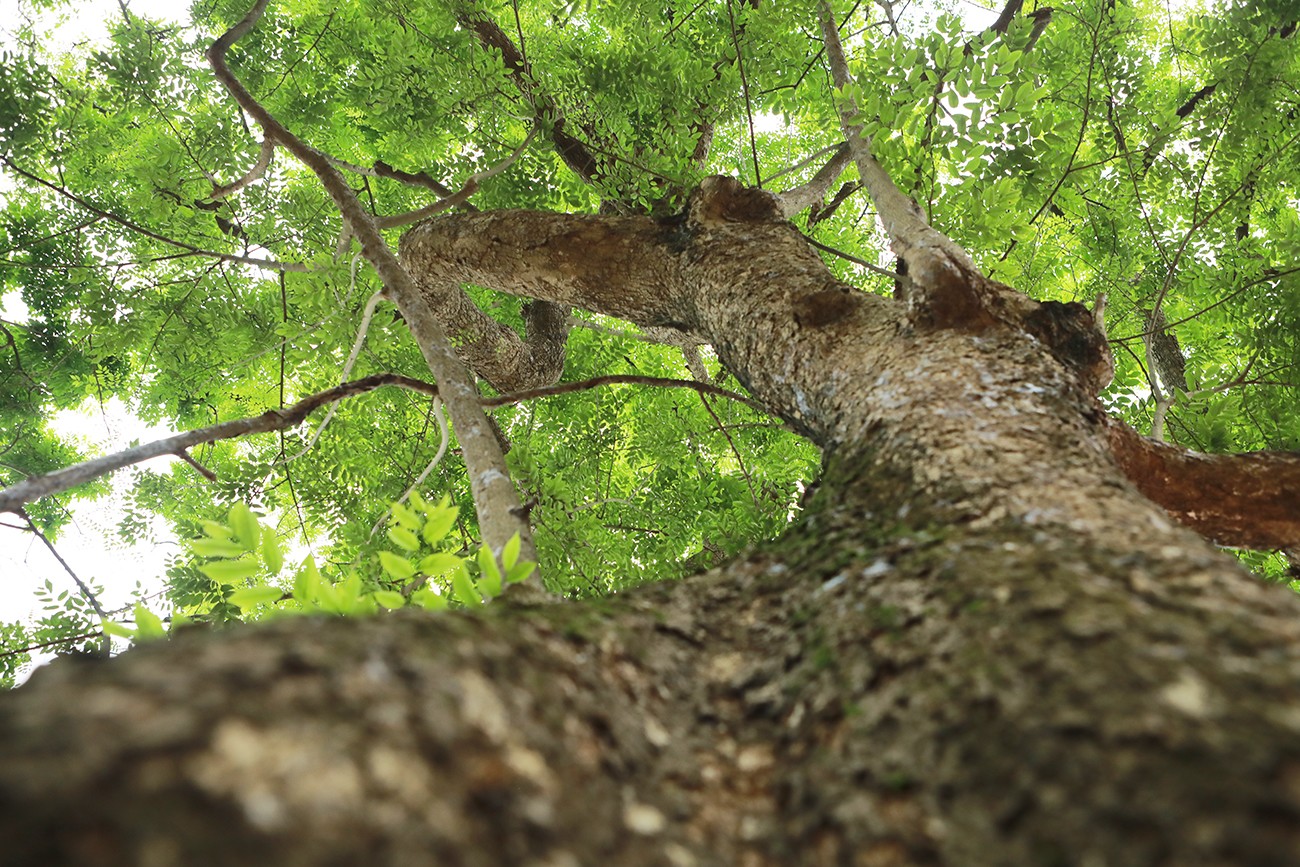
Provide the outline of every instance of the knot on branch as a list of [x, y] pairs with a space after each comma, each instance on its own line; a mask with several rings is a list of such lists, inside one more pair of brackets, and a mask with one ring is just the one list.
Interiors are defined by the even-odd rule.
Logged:
[[1113, 358], [1106, 336], [1087, 307], [1077, 302], [1044, 301], [1040, 303], [1024, 316], [1024, 327], [1027, 332], [1042, 341], [1057, 360], [1078, 374], [1081, 384], [1093, 396], [1110, 383], [1114, 372]]
[[748, 187], [738, 180], [728, 176], [711, 176], [703, 179], [691, 197], [687, 206], [688, 221], [693, 227], [708, 228], [727, 223], [778, 222], [785, 220], [778, 198], [764, 190]]

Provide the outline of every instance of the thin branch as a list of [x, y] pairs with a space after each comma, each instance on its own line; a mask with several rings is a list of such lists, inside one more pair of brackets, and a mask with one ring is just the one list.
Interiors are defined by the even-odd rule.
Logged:
[[[82, 594], [102, 621], [108, 619], [108, 615], [102, 607], [95, 593], [76, 573], [59, 553], [51, 541], [36, 525], [24, 510], [18, 509], [15, 513], [27, 522], [28, 529], [43, 543], [50, 553], [74, 581]], [[105, 633], [103, 646], [101, 652], [103, 656], [107, 657], [111, 650], [111, 638]]]
[[285, 409], [270, 410], [258, 416], [229, 421], [154, 441], [39, 476], [33, 476], [0, 491], [0, 512], [13, 512], [21, 515], [23, 505], [44, 497], [65, 491], [128, 466], [161, 456], [178, 456], [195, 445], [294, 427], [302, 423], [312, 411], [322, 406], [387, 385], [396, 385], [422, 393], [437, 396], [438, 388], [430, 383], [391, 373], [384, 373], [353, 381], [312, 395]]
[[537, 559], [527, 519], [521, 516], [519, 496], [511, 480], [506, 462], [481, 406], [474, 378], [455, 355], [442, 324], [436, 319], [422, 291], [383, 238], [380, 229], [341, 174], [322, 152], [302, 141], [255, 99], [226, 63], [226, 54], [232, 45], [252, 30], [266, 9], [267, 0], [258, 0], [245, 17], [210, 45], [206, 56], [217, 78], [233, 96], [241, 109], [261, 127], [264, 135], [286, 149], [315, 174], [356, 237], [392, 300], [396, 302], [438, 384], [459, 438], [485, 543], [494, 551], [501, 551], [516, 534], [522, 542], [521, 558]]
[[[320, 407], [385, 386], [396, 386], [437, 398], [440, 392], [436, 384], [393, 373], [381, 373], [355, 380], [309, 396], [286, 408], [268, 410], [260, 415], [220, 423], [140, 445], [39, 476], [33, 476], [0, 491], [0, 512], [11, 512], [25, 518], [24, 505], [50, 495], [57, 494], [124, 468], [156, 457], [175, 456], [187, 460], [186, 450], [198, 445], [260, 433], [286, 430], [302, 424], [311, 413]], [[770, 411], [756, 400], [711, 384], [688, 380], [630, 375], [609, 375], [586, 380], [478, 399], [483, 408], [491, 408], [516, 404], [524, 401], [583, 391], [606, 385], [642, 385], [655, 387], [686, 388], [740, 402], [765, 415], [771, 415]], [[201, 468], [211, 478], [211, 472]]]
[[690, 380], [630, 375], [607, 375], [576, 382], [564, 383], [546, 387], [514, 392], [496, 397], [483, 398], [482, 403], [485, 408], [508, 405], [538, 398], [578, 392], [606, 385], [622, 384], [691, 389], [701, 393], [727, 398], [741, 403], [764, 415], [772, 415], [771, 411], [758, 401], [711, 384]]
[[743, 475], [754, 506], [757, 511], [762, 511], [762, 507], [757, 496], [751, 476], [738, 449], [735, 444], [733, 439], [703, 393], [699, 393], [701, 402], [715, 423], [717, 429], [725, 437]]
[[536, 136], [538, 128], [534, 127], [520, 145], [507, 157], [499, 163], [473, 175], [468, 179], [459, 191], [422, 208], [400, 214], [376, 218], [376, 224], [382, 229], [394, 228], [418, 222], [436, 214], [465, 203], [478, 188], [481, 182], [502, 172], [518, 160]]
[[899, 275], [851, 254], [826, 245], [810, 237], [804, 237], [814, 247], [863, 267], [874, 273], [888, 277], [892, 280], [898, 279]]
[[783, 213], [787, 218], [791, 217], [823, 199], [832, 185], [839, 177], [852, 160], [852, 155], [847, 143], [842, 143], [835, 150], [830, 160], [806, 183], [783, 192], [778, 195]]
[[258, 157], [254, 165], [244, 176], [229, 184], [215, 186], [208, 198], [214, 201], [222, 199], [242, 189], [262, 177], [270, 166], [275, 148], [275, 142], [268, 137], [262, 141]]
[[4, 658], [32, 652], [54, 646], [70, 643], [84, 639], [104, 636], [102, 629], [76, 635], [58, 638], [17, 649], [0, 652], [0, 658]]
[[314, 270], [302, 263], [289, 263], [223, 253], [202, 248], [155, 233], [131, 221], [99, 208], [67, 189], [28, 172], [14, 164], [8, 157], [0, 156], [0, 162], [22, 177], [49, 189], [79, 205], [94, 214], [154, 240], [185, 250], [190, 254], [211, 257], [226, 261], [278, 271], [309, 272]]
[[733, 43], [736, 53], [738, 70], [741, 80], [743, 97], [745, 104], [751, 148], [751, 152], [755, 174], [755, 184], [761, 189], [762, 179], [757, 150], [752, 104], [749, 93], [749, 85], [744, 65], [743, 56], [740, 45], [735, 20], [732, 0], [727, 0], [727, 11]]

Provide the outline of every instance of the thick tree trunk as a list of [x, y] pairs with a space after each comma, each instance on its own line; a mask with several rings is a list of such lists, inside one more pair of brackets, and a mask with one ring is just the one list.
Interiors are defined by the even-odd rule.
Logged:
[[1118, 468], [1086, 375], [1033, 328], [929, 329], [915, 325], [903, 304], [841, 287], [763, 197], [716, 183], [683, 224], [529, 214], [465, 215], [416, 228], [402, 244], [406, 266], [437, 284], [459, 279], [704, 335], [755, 395], [826, 448], [826, 469], [805, 513], [782, 539], [706, 575], [580, 605], [492, 606], [481, 616], [401, 614], [365, 620], [285, 620], [228, 634], [194, 633], [105, 662], [58, 663], [0, 702], [0, 840], [12, 864], [913, 865], [1300, 864], [1300, 598], [1257, 582], [1137, 493]]

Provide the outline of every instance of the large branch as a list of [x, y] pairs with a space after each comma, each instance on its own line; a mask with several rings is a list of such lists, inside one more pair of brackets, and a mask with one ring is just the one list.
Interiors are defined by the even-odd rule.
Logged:
[[1290, 548], [1300, 544], [1300, 455], [1288, 452], [1261, 452], [1233, 455], [1202, 454], [1142, 436], [1121, 421], [1108, 419], [1107, 428], [1111, 449], [1121, 468], [1140, 491], [1183, 524], [1221, 545], [1261, 549]]
[[438, 384], [464, 454], [484, 542], [497, 552], [517, 533], [523, 542], [521, 557], [537, 560], [528, 521], [510, 477], [502, 450], [483, 411], [473, 377], [451, 350], [446, 333], [430, 309], [427, 300], [387, 244], [375, 222], [327, 156], [296, 137], [249, 93], [227, 65], [225, 57], [229, 47], [252, 29], [265, 10], [268, 0], [259, 0], [245, 17], [211, 45], [206, 55], [218, 79], [234, 97], [242, 110], [256, 121], [266, 135], [293, 154], [316, 175], [361, 244], [363, 253], [377, 272], [390, 298], [398, 305]]

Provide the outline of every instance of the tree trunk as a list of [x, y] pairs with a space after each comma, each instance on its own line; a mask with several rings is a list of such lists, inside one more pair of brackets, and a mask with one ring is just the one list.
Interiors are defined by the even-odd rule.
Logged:
[[462, 215], [417, 226], [403, 241], [403, 263], [430, 286], [463, 280], [703, 335], [754, 395], [826, 449], [825, 471], [803, 514], [782, 538], [706, 575], [581, 604], [493, 605], [481, 615], [404, 613], [364, 620], [289, 619], [224, 634], [192, 632], [108, 662], [58, 662], [0, 701], [0, 840], [10, 864], [525, 865], [1155, 865], [1300, 863], [1300, 598], [1259, 583], [1139, 494], [1117, 466], [1088, 378], [1047, 336], [996, 317], [974, 329], [926, 327], [900, 302], [849, 291], [834, 279], [765, 195], [718, 181], [705, 185], [684, 222], [513, 213]]

